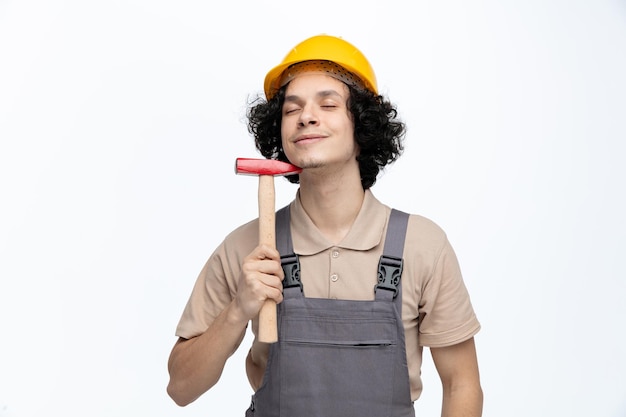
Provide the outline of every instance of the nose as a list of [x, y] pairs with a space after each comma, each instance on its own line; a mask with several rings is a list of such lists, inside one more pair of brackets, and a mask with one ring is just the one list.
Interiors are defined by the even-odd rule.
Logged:
[[314, 111], [313, 106], [309, 105], [305, 105], [300, 114], [299, 122], [299, 126], [303, 127], [306, 126], [316, 125], [319, 123], [319, 119]]

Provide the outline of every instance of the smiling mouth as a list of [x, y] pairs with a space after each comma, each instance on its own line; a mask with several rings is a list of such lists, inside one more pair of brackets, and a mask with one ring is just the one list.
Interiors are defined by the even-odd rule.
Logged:
[[326, 137], [322, 135], [307, 135], [296, 138], [294, 142], [295, 143], [304, 143], [311, 142], [323, 139]]

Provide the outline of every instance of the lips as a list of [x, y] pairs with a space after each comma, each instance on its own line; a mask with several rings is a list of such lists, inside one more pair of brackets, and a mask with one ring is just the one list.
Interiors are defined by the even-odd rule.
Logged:
[[310, 142], [323, 139], [327, 136], [326, 135], [318, 134], [307, 134], [303, 135], [297, 136], [293, 143], [298, 143], [302, 142], [303, 143]]

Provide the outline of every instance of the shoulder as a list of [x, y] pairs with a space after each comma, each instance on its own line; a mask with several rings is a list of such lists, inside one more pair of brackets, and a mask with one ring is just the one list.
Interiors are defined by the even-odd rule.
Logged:
[[407, 227], [406, 240], [405, 246], [410, 249], [411, 248], [436, 252], [440, 252], [445, 246], [449, 245], [447, 236], [444, 230], [436, 223], [430, 219], [418, 214], [410, 214]]
[[417, 233], [421, 233], [429, 236], [441, 238], [445, 238], [446, 234], [442, 227], [440, 226], [434, 221], [428, 218], [418, 214], [409, 214], [409, 222], [408, 226], [412, 232]]
[[414, 283], [419, 287], [426, 285], [433, 279], [441, 278], [460, 275], [457, 256], [445, 232], [437, 223], [426, 217], [415, 214], [411, 214], [408, 221], [403, 256], [405, 263], [406, 270], [411, 273], [418, 282]]
[[235, 258], [231, 260], [236, 262], [241, 260], [251, 252], [258, 244], [258, 219], [254, 219], [238, 227], [229, 233], [224, 239], [222, 243], [217, 249], [216, 253], [227, 258]]
[[[446, 235], [443, 229], [436, 223], [430, 219], [422, 215], [410, 212], [400, 207], [395, 207], [396, 210], [409, 215], [407, 230], [407, 237], [411, 236], [420, 237], [423, 239], [438, 241], [446, 240]], [[393, 207], [383, 203], [375, 197], [371, 190], [366, 190], [362, 211], [366, 213], [369, 221], [381, 214], [388, 219]]]
[[[445, 247], [449, 245], [447, 236], [444, 230], [434, 221], [422, 215], [409, 212], [398, 207], [394, 209], [409, 215], [406, 232], [404, 252], [405, 256], [413, 256], [416, 252], [423, 255], [429, 253], [440, 253]], [[371, 212], [382, 213], [389, 219], [392, 208], [376, 199], [370, 191], [366, 195], [366, 200], [367, 206]]]

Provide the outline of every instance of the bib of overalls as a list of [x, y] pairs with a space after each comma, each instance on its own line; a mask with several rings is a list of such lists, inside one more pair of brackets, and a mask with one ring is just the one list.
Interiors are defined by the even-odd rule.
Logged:
[[246, 417], [414, 417], [414, 407], [411, 401], [403, 325], [401, 318], [401, 261], [408, 218], [408, 214], [393, 210], [389, 220], [383, 253], [378, 271], [379, 283], [372, 291], [376, 294], [372, 301], [337, 300], [305, 297], [299, 278], [299, 263], [293, 252], [289, 222], [289, 206], [277, 212], [276, 225], [277, 247], [282, 257], [286, 277], [283, 283], [284, 301], [278, 305], [278, 342], [270, 345], [269, 356], [262, 384], [254, 395], [250, 406], [246, 413]]

